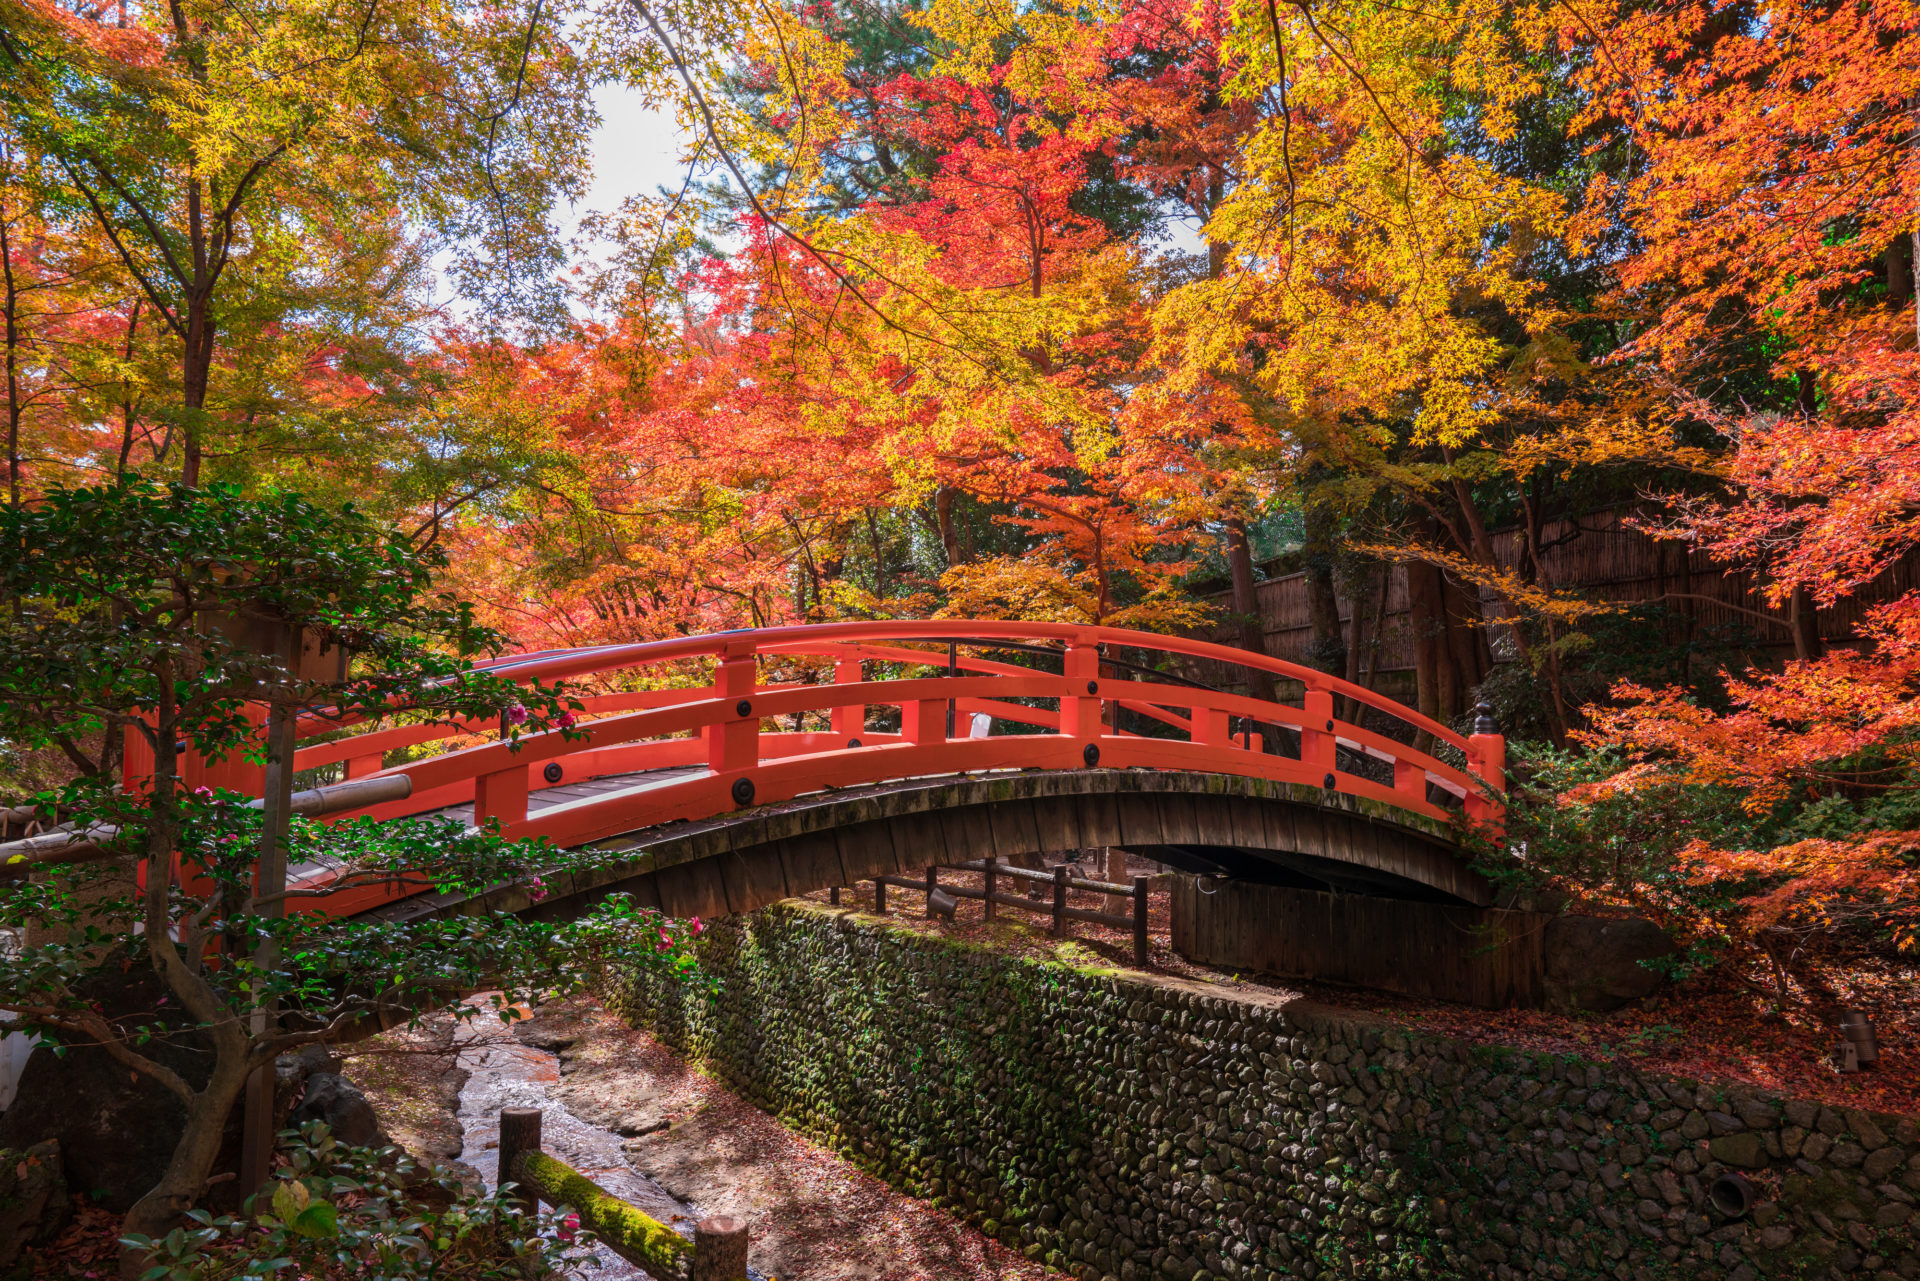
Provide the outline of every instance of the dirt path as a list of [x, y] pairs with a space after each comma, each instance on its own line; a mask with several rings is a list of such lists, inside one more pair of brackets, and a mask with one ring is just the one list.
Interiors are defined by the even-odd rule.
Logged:
[[630, 1136], [622, 1146], [630, 1163], [676, 1197], [699, 1204], [706, 1213], [745, 1215], [753, 1225], [752, 1263], [757, 1270], [781, 1281], [1037, 1281], [1058, 1276], [940, 1211], [907, 1196], [795, 1133], [694, 1069], [649, 1036], [624, 1025], [590, 1002], [543, 1010], [518, 1033], [530, 1043], [560, 1051], [562, 1082], [553, 1092], [576, 1117]]

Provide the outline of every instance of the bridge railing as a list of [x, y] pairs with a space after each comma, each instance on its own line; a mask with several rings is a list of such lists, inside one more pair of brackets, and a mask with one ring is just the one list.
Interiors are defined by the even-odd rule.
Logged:
[[[1203, 641], [1067, 624], [946, 621], [848, 623], [743, 631], [665, 641], [513, 656], [488, 667], [520, 680], [659, 679], [699, 664], [711, 669], [702, 685], [605, 692], [584, 697], [587, 716], [571, 735], [557, 731], [477, 744], [382, 769], [383, 757], [396, 749], [494, 732], [493, 725], [457, 721], [382, 729], [300, 748], [295, 768], [344, 763], [348, 777], [407, 774], [411, 796], [364, 812], [384, 817], [471, 804], [476, 822], [497, 818], [507, 835], [547, 837], [563, 845], [586, 843], [676, 819], [706, 818], [811, 792], [923, 775], [1026, 769], [1183, 769], [1263, 778], [1365, 797], [1429, 818], [1450, 817], [1429, 789], [1459, 798], [1469, 819], [1497, 827], [1503, 815], [1504, 742], [1496, 733], [1462, 736], [1400, 703], [1316, 670]], [[1202, 686], [1170, 669], [1204, 660], [1264, 670], [1302, 686], [1299, 706]], [[663, 771], [656, 781], [529, 811], [530, 792], [650, 769]], [[1463, 768], [1380, 731], [1336, 717], [1336, 699], [1386, 717], [1462, 754]], [[831, 678], [761, 684], [769, 664], [811, 667]], [[1273, 752], [1248, 726], [1279, 727], [1296, 754]], [[336, 728], [340, 721], [315, 716], [302, 729]], [[971, 733], [979, 715], [996, 731], [980, 738]], [[1123, 728], [1129, 718], [1152, 733]]]

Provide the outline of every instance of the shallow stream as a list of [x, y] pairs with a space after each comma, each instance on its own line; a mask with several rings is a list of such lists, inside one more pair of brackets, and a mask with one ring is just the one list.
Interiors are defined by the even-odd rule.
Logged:
[[[490, 1189], [498, 1185], [498, 1113], [504, 1106], [542, 1109], [542, 1149], [608, 1191], [689, 1237], [700, 1212], [696, 1206], [676, 1199], [650, 1179], [632, 1169], [621, 1148], [622, 1137], [579, 1120], [552, 1093], [562, 1080], [557, 1054], [518, 1043], [492, 1015], [490, 1007], [480, 1003], [482, 1015], [457, 1026], [454, 1043], [463, 1046], [457, 1062], [470, 1073], [461, 1093], [458, 1115], [463, 1127], [464, 1150], [460, 1160], [478, 1171]], [[592, 1281], [642, 1281], [651, 1275], [601, 1248], [599, 1263], [579, 1273]]]

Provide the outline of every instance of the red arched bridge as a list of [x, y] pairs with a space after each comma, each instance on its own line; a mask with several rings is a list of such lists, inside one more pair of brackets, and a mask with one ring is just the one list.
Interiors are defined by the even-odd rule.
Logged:
[[[1492, 895], [1459, 850], [1459, 821], [1499, 826], [1505, 743], [1492, 732], [1466, 737], [1392, 700], [1313, 669], [1201, 641], [1076, 625], [954, 621], [849, 623], [737, 631], [691, 638], [514, 655], [484, 665], [514, 679], [570, 682], [586, 709], [571, 736], [554, 730], [384, 764], [428, 745], [498, 733], [497, 725], [445, 721], [380, 729], [299, 747], [295, 769], [343, 765], [347, 779], [393, 779], [404, 796], [352, 812], [382, 817], [435, 814], [474, 823], [497, 820], [504, 835], [631, 852], [597, 871], [549, 881], [539, 903], [511, 885], [485, 895], [491, 905], [562, 917], [615, 890], [680, 915], [744, 912], [785, 896], [965, 860], [1117, 844], [1180, 867], [1280, 882], [1485, 904]], [[360, 886], [320, 901], [337, 914], [411, 915], [460, 910], [461, 904], [419, 891]], [[1247, 697], [1198, 678], [1221, 669], [1261, 669], [1298, 691], [1299, 704]], [[340, 722], [313, 715], [298, 724], [303, 736], [338, 730]], [[329, 874], [314, 868], [304, 878], [316, 888]]]

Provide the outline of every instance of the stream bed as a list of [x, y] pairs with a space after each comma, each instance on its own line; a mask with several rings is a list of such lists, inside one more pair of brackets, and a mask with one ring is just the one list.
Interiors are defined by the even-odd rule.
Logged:
[[[498, 1112], [504, 1107], [534, 1107], [542, 1110], [542, 1149], [606, 1190], [690, 1238], [700, 1212], [697, 1206], [674, 1197], [652, 1180], [634, 1170], [624, 1156], [621, 1136], [579, 1120], [552, 1093], [562, 1080], [558, 1056], [554, 1052], [521, 1044], [493, 1017], [484, 997], [473, 998], [482, 1015], [456, 1026], [455, 1044], [461, 1046], [457, 1063], [470, 1074], [461, 1092], [459, 1111], [464, 1147], [461, 1161], [477, 1170], [490, 1189], [498, 1185]], [[650, 1274], [601, 1248], [598, 1262], [578, 1274], [593, 1281], [648, 1281]]]

